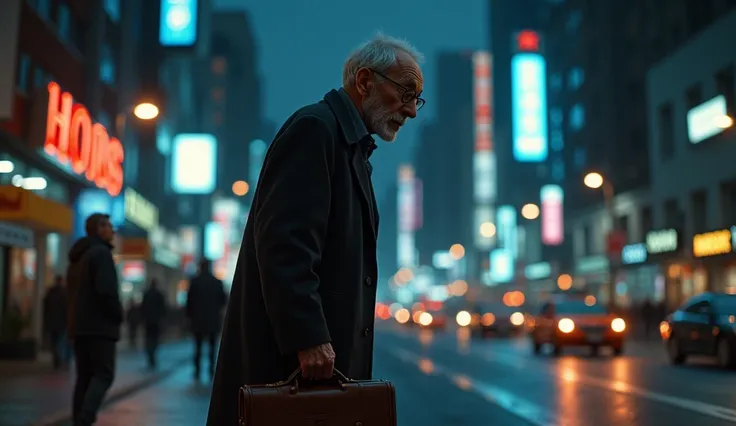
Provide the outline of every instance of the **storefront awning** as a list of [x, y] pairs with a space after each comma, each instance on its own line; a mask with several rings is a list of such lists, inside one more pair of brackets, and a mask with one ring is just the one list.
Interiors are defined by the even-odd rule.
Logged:
[[9, 185], [0, 185], [0, 221], [10, 222], [23, 225], [37, 231], [67, 234], [71, 233], [73, 224], [73, 213], [71, 208], [57, 202], [44, 198], [29, 190]]

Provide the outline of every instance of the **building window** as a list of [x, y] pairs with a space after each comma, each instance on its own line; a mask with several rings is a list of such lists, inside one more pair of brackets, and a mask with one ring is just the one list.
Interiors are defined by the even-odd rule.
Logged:
[[31, 65], [31, 60], [29, 56], [24, 54], [20, 54], [18, 60], [18, 65], [16, 79], [16, 88], [21, 92], [25, 93], [31, 89], [29, 86], [30, 79]]
[[553, 160], [551, 170], [552, 179], [558, 182], [563, 182], [565, 177], [565, 166], [564, 162], [561, 158], [557, 158]]
[[644, 207], [641, 212], [641, 227], [642, 235], [645, 236], [649, 231], [653, 230], [653, 212], [651, 207]]
[[736, 113], [736, 77], [733, 63], [721, 70], [715, 75], [715, 79], [718, 93], [723, 95], [726, 100], [728, 113], [732, 116]]
[[585, 123], [585, 111], [584, 107], [580, 104], [576, 104], [570, 109], [569, 119], [569, 123], [571, 131], [578, 131], [584, 127]]
[[550, 75], [550, 88], [554, 91], [559, 91], [562, 89], [563, 85], [563, 79], [560, 73], [554, 73]]
[[659, 125], [659, 142], [660, 154], [663, 160], [671, 158], [674, 154], [674, 116], [672, 104], [668, 103], [660, 106], [658, 113]]
[[46, 76], [44, 70], [37, 66], [36, 66], [33, 73], [33, 88], [35, 89], [44, 87], [46, 84]]
[[220, 75], [224, 74], [226, 72], [227, 68], [227, 62], [225, 58], [219, 57], [217, 57], [212, 59], [211, 66], [213, 74]]
[[104, 82], [109, 85], [114, 85], [116, 78], [114, 55], [108, 44], [103, 44], [102, 51], [100, 63], [100, 80]]
[[678, 204], [676, 199], [671, 198], [664, 201], [664, 228], [681, 228], [682, 222]]
[[584, 70], [578, 67], [574, 67], [569, 71], [568, 76], [568, 89], [573, 91], [579, 89], [583, 85], [584, 81]]
[[707, 194], [705, 190], [701, 190], [693, 193], [691, 197], [691, 209], [692, 214], [691, 216], [692, 220], [691, 224], [693, 233], [699, 233], [708, 231], [707, 214]]
[[45, 19], [49, 19], [51, 14], [51, 0], [33, 0], [29, 2], [36, 10], [39, 15]]
[[703, 102], [702, 87], [701, 83], [696, 83], [689, 87], [686, 91], [686, 104], [688, 111], [698, 106]]
[[109, 17], [113, 22], [119, 22], [120, 18], [120, 0], [104, 0], [104, 7], [105, 11]]
[[574, 151], [574, 159], [573, 159], [576, 169], [581, 170], [586, 167], [586, 153], [585, 149], [581, 147], [577, 147]]
[[572, 10], [568, 16], [565, 24], [565, 28], [568, 34], [573, 34], [577, 33], [582, 21], [582, 12], [579, 10]]
[[61, 39], [68, 42], [73, 42], [73, 39], [71, 30], [72, 26], [71, 19], [71, 14], [69, 9], [67, 5], [63, 3], [59, 5], [57, 19], [57, 27], [58, 33]]

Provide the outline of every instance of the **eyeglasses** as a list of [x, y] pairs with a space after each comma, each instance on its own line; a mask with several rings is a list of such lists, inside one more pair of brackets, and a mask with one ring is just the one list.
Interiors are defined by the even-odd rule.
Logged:
[[405, 104], [414, 101], [416, 104], [416, 111], [420, 110], [425, 104], [425, 100], [417, 95], [416, 90], [408, 88], [400, 83], [375, 70], [369, 69], [374, 73], [389, 81], [394, 84], [398, 88], [401, 93], [401, 101]]

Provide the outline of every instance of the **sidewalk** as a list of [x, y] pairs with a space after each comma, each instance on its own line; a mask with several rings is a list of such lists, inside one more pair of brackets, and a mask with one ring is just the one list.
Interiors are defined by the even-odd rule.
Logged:
[[[3, 426], [49, 425], [57, 423], [69, 417], [74, 383], [73, 369], [68, 372], [44, 372], [37, 370], [28, 374], [18, 374], [0, 378], [0, 417]], [[107, 400], [119, 398], [151, 384], [165, 377], [191, 358], [193, 347], [188, 340], [165, 343], [161, 346], [159, 356], [159, 369], [153, 373], [147, 369], [145, 357], [142, 352], [136, 352], [123, 348], [118, 353], [115, 381], [107, 396]]]

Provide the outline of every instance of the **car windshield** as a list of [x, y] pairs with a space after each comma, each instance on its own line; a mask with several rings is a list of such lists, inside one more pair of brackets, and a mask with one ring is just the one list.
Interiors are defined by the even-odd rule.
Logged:
[[606, 314], [607, 310], [604, 305], [598, 304], [589, 305], [581, 301], [570, 301], [568, 302], [563, 302], [555, 305], [555, 312], [558, 314], [591, 315], [602, 314]]
[[715, 308], [716, 312], [720, 314], [736, 314], [736, 295], [722, 295], [714, 298], [713, 301]]

